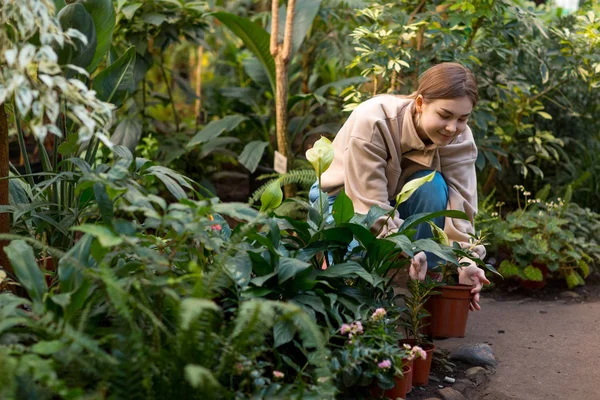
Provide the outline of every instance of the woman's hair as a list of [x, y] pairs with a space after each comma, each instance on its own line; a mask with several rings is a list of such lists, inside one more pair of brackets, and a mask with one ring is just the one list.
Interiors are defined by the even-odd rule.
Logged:
[[425, 102], [437, 99], [451, 99], [465, 96], [469, 98], [475, 107], [478, 101], [478, 91], [475, 79], [471, 71], [467, 68], [458, 63], [452, 63], [448, 62], [436, 65], [425, 71], [419, 78], [419, 85], [416, 91], [412, 93], [409, 97], [414, 99], [419, 95], [423, 96]]

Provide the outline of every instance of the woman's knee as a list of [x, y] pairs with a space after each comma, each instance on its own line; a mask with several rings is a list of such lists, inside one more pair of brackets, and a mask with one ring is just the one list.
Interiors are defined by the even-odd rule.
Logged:
[[[413, 195], [414, 199], [418, 204], [419, 212], [432, 212], [444, 210], [446, 209], [448, 201], [448, 187], [446, 182], [441, 173], [436, 171], [433, 180], [429, 182], [427, 182], [417, 189]], [[432, 171], [420, 171], [410, 177], [408, 181], [425, 176]]]

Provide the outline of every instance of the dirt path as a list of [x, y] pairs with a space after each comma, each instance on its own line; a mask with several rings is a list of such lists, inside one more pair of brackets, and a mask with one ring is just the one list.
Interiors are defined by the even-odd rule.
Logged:
[[486, 343], [490, 344], [499, 363], [490, 383], [478, 398], [488, 400], [522, 399], [527, 400], [600, 400], [600, 302], [585, 303], [545, 302], [527, 300], [499, 302], [491, 299], [483, 299], [482, 304], [482, 311], [470, 313], [466, 337], [462, 339], [449, 339], [435, 342], [442, 348], [453, 349], [462, 344]]

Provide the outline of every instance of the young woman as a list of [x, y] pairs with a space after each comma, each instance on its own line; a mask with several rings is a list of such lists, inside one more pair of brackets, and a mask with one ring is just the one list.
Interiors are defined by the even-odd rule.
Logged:
[[[356, 212], [365, 213], [374, 205], [391, 211], [396, 196], [406, 182], [436, 171], [434, 180], [420, 187], [407, 202], [400, 205], [394, 217], [384, 226], [385, 217], [376, 222], [373, 229], [382, 229], [381, 237], [391, 233], [399, 228], [405, 218], [416, 213], [433, 212], [448, 209], [464, 211], [470, 220], [439, 217], [433, 221], [444, 230], [450, 240], [468, 247], [470, 234], [474, 232], [473, 219], [477, 209], [477, 185], [475, 171], [477, 149], [467, 121], [478, 99], [476, 82], [470, 70], [457, 63], [442, 63], [431, 68], [422, 74], [417, 91], [406, 97], [387, 95], [377, 96], [361, 104], [354, 110], [333, 141], [334, 159], [330, 167], [322, 176], [322, 189], [333, 198], [343, 189], [352, 201]], [[479, 294], [483, 284], [488, 284], [484, 271], [471, 262], [471, 265], [459, 269], [459, 283], [474, 285], [471, 310], [479, 310]], [[429, 253], [419, 253], [412, 259], [409, 273], [412, 278], [424, 279], [428, 269], [434, 267], [440, 259]], [[432, 238], [430, 227], [425, 223], [417, 228], [416, 238]], [[485, 247], [479, 245], [473, 250], [481, 257], [485, 257]], [[310, 197], [313, 202], [318, 196], [318, 187], [312, 187]]]

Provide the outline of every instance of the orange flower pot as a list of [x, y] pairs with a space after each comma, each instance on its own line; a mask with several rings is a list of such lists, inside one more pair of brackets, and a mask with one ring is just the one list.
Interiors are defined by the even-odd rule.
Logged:
[[393, 388], [385, 391], [384, 395], [392, 399], [400, 398], [405, 399], [406, 397], [408, 385], [408, 376], [413, 373], [411, 369], [408, 365], [404, 365], [402, 370], [403, 376], [394, 378], [396, 386]]
[[425, 323], [430, 322], [426, 330], [429, 335], [440, 338], [457, 337], [461, 338], [465, 336], [467, 322], [469, 310], [469, 306], [472, 296], [470, 293], [474, 286], [464, 285], [457, 285], [455, 286], [439, 286], [435, 290], [441, 293], [430, 297], [425, 305], [425, 309], [431, 314], [430, 318], [424, 320]]
[[433, 353], [436, 347], [432, 344], [427, 344], [422, 347], [428, 357], [424, 360], [420, 358], [416, 358], [413, 362], [412, 380], [412, 384], [416, 386], [425, 385], [428, 383], [431, 366], [432, 361]]

